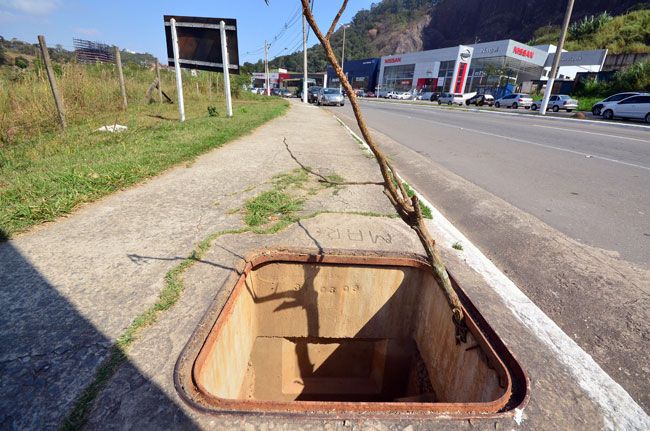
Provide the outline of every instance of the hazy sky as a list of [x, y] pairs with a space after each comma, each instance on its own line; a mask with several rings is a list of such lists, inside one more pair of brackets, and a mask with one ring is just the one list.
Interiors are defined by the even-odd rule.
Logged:
[[[139, 52], [149, 52], [163, 60], [166, 55], [163, 19], [164, 14], [210, 17], [235, 18], [238, 22], [240, 62], [253, 61], [263, 57], [264, 39], [272, 40], [277, 34], [282, 34], [270, 49], [271, 57], [291, 52], [295, 49], [301, 49], [301, 19], [289, 20], [296, 15], [300, 2], [296, 0], [271, 0], [268, 7], [263, 0], [187, 0], [183, 1], [157, 0], [85, 0], [0, 0], [0, 35], [8, 39], [15, 38], [36, 43], [38, 34], [44, 34], [49, 47], [58, 44], [72, 50], [72, 37], [102, 42]], [[321, 26], [328, 26], [341, 3], [335, 0], [314, 0], [314, 13]], [[340, 22], [345, 23], [360, 9], [369, 8], [372, 0], [351, 0]], [[309, 39], [310, 46], [317, 42], [312, 33]], [[294, 24], [281, 33], [284, 25], [289, 22]]]

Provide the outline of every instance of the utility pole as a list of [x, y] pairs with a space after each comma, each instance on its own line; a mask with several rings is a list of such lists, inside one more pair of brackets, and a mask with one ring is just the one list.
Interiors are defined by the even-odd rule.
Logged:
[[268, 58], [268, 47], [266, 39], [264, 43], [265, 55], [265, 92], [267, 96], [270, 95], [270, 87], [269, 89], [270, 83], [269, 77]]
[[556, 76], [558, 71], [560, 58], [571, 16], [574, 3], [574, 0], [568, 0], [568, 4], [563, 23], [559, 42], [556, 51], [554, 55], [554, 59], [550, 74], [547, 81], [547, 84], [540, 109], [540, 114], [545, 116], [547, 107], [549, 101]]
[[58, 114], [60, 125], [62, 129], [66, 129], [66, 124], [62, 101], [57, 88], [56, 79], [53, 71], [48, 49], [43, 35], [39, 35], [38, 39], [42, 55], [48, 78]]
[[307, 38], [306, 23], [306, 19], [303, 12], [302, 26], [303, 32], [303, 78], [302, 99], [303, 103], [307, 103], [308, 101], [307, 93], [308, 89], [308, 85], [307, 80], [308, 80], [307, 59]]
[[115, 60], [117, 67], [119, 81], [120, 89], [122, 97], [122, 105], [124, 110], [128, 109], [128, 105], [124, 79], [120, 51], [116, 45], [114, 48]]

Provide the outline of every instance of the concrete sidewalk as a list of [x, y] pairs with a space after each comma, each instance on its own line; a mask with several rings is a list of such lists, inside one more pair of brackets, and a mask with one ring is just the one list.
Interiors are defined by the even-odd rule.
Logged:
[[[162, 289], [166, 272], [188, 256], [198, 243], [216, 232], [243, 227], [242, 215], [231, 210], [243, 207], [246, 200], [269, 188], [272, 176], [294, 170], [298, 166], [283, 144], [284, 137], [298, 161], [325, 175], [339, 174], [348, 182], [380, 181], [378, 167], [328, 112], [295, 102], [286, 116], [275, 120], [251, 134], [142, 185], [89, 206], [70, 217], [0, 246], [0, 303], [2, 314], [0, 373], [0, 427], [4, 429], [56, 428], [92, 377], [111, 346], [133, 319], [151, 306]], [[177, 304], [161, 314], [159, 322], [145, 329], [128, 352], [128, 361], [114, 374], [92, 405], [87, 427], [94, 429], [408, 429], [531, 429], [641, 429], [650, 423], [646, 414], [616, 390], [609, 400], [594, 399], [593, 393], [559, 360], [557, 351], [541, 341], [541, 335], [510, 308], [483, 276], [470, 269], [465, 261], [471, 256], [452, 249], [449, 241], [443, 242], [442, 252], [452, 273], [524, 368], [531, 381], [530, 399], [523, 411], [510, 411], [498, 417], [461, 420], [448, 416], [413, 419], [399, 415], [359, 418], [338, 414], [326, 418], [307, 415], [289, 417], [236, 413], [215, 416], [188, 406], [174, 385], [174, 365], [201, 318], [222, 307], [233, 287], [225, 282], [242, 267], [244, 257], [253, 250], [268, 247], [301, 247], [316, 252], [343, 248], [366, 252], [400, 252], [423, 253], [417, 239], [403, 221], [385, 216], [395, 213], [378, 185], [349, 185], [309, 191], [299, 222], [272, 236], [249, 233], [223, 235], [211, 242], [205, 255], [183, 274], [184, 289]], [[447, 237], [445, 230], [432, 231], [434, 238]], [[603, 402], [612, 404], [612, 409], [603, 408]]]

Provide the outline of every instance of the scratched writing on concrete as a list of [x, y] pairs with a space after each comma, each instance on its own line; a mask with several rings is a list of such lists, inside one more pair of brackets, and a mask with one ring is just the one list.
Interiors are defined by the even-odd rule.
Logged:
[[369, 229], [331, 228], [326, 228], [324, 231], [319, 229], [317, 233], [326, 237], [331, 240], [346, 240], [354, 242], [371, 242], [374, 244], [381, 242], [388, 244], [392, 244], [392, 236], [387, 232], [376, 233]]

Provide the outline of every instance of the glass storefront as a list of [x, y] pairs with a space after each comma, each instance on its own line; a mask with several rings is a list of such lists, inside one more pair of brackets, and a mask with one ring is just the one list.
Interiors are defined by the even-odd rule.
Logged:
[[412, 89], [415, 66], [415, 64], [408, 65], [385, 66], [384, 70], [383, 81], [382, 85], [385, 90], [408, 91]]

